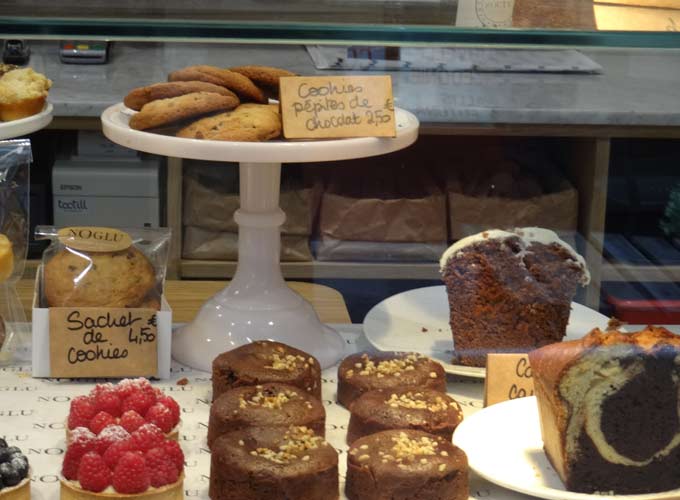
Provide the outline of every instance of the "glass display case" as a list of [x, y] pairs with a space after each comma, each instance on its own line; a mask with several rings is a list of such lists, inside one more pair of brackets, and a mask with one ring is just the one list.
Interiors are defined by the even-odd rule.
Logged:
[[[536, 227], [554, 231], [569, 259], [588, 270], [579, 276], [533, 274], [525, 279], [575, 290], [556, 301], [545, 331], [561, 330], [569, 341], [583, 338], [592, 328], [638, 330], [651, 323], [680, 334], [680, 7], [677, 0], [320, 0], [176, 1], [6, 0], [0, 14], [0, 38], [33, 69], [51, 78], [48, 118], [30, 136], [33, 146], [31, 224], [69, 225], [87, 215], [88, 225], [120, 226], [121, 216], [135, 225], [167, 226], [172, 229], [167, 295], [177, 323], [191, 322], [199, 306], [229, 280], [242, 283], [265, 270], [277, 279], [276, 252], [280, 250], [282, 278], [314, 305], [305, 312], [331, 336], [294, 346], [310, 352], [325, 343], [346, 351], [415, 351], [435, 358], [447, 373], [447, 389], [460, 404], [465, 418], [490, 414], [489, 424], [475, 419], [456, 443], [470, 448], [470, 499], [512, 500], [569, 497], [544, 454], [535, 402], [495, 416], [484, 409], [486, 368], [452, 358], [453, 314], [481, 309], [450, 298], [470, 284], [447, 276], [450, 255], [463, 258], [474, 234], [488, 240], [511, 238], [508, 248], [525, 260], [531, 245], [556, 242]], [[276, 67], [304, 76], [390, 75], [395, 106], [414, 115], [418, 138], [413, 145], [374, 147], [373, 157], [336, 148], [332, 158], [296, 157], [272, 150], [271, 157], [250, 161], [232, 151], [194, 154], [196, 145], [166, 153], [132, 142], [109, 140], [102, 132], [102, 113], [115, 109], [124, 126], [133, 111], [120, 108], [129, 91], [168, 80], [170, 73], [193, 65], [227, 68], [250, 66]], [[181, 340], [181, 350], [194, 354], [191, 368], [174, 362], [171, 380], [158, 383], [177, 395], [185, 416], [186, 497], [208, 498], [210, 456], [204, 442], [211, 400], [209, 368], [216, 347], [198, 353], [198, 338], [206, 345], [215, 339], [200, 326]], [[336, 402], [341, 375], [336, 365], [323, 372], [322, 391], [327, 413], [326, 435], [347, 462], [349, 412]], [[525, 328], [505, 306], [531, 309], [535, 296], [523, 300], [524, 284], [490, 295], [485, 313], [513, 332]], [[230, 336], [237, 330], [235, 316], [257, 323], [250, 305], [231, 317], [224, 302], [208, 302]], [[244, 205], [249, 208], [250, 266], [236, 279]], [[646, 368], [627, 359], [614, 366], [614, 393]], [[23, 287], [30, 296], [44, 246], [32, 241]], [[42, 399], [54, 388], [68, 400], [79, 386], [58, 380], [34, 383]], [[56, 500], [57, 457], [48, 457], [42, 498]], [[510, 437], [539, 443], [530, 451], [504, 448], [494, 463], [496, 444]], [[257, 301], [270, 313], [297, 300], [286, 294]], [[0, 379], [23, 388], [21, 368], [0, 369]], [[262, 229], [282, 222], [278, 205], [287, 215], [278, 250], [275, 231], [264, 239]], [[642, 419], [637, 409], [657, 404], [641, 395], [632, 418]], [[264, 280], [261, 287], [243, 286], [244, 296], [259, 287], [269, 294], [272, 282]], [[0, 404], [0, 424], [14, 425], [12, 418]], [[646, 394], [668, 394], [644, 379]], [[254, 182], [266, 185], [266, 197], [247, 188]], [[61, 438], [41, 428], [39, 437], [52, 443]], [[426, 382], [436, 385], [444, 375], [433, 369]], [[533, 228], [513, 235], [488, 230]], [[628, 412], [612, 402], [609, 417]], [[50, 399], [49, 411], [68, 410]], [[580, 411], [578, 394], [566, 397]], [[600, 402], [610, 393], [598, 384]], [[654, 444], [658, 438], [630, 431]], [[344, 485], [346, 465], [340, 465], [340, 483]], [[677, 384], [677, 375], [656, 377]], [[668, 432], [669, 448], [680, 442]], [[343, 384], [355, 375], [349, 366]], [[171, 139], [177, 129], [162, 130]], [[586, 367], [594, 379], [602, 375]]]

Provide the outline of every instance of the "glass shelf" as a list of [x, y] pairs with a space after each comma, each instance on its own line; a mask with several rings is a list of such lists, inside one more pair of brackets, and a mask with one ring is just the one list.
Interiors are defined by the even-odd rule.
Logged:
[[7, 0], [3, 6], [3, 15], [0, 19], [0, 36], [32, 38], [79, 38], [121, 40], [178, 40], [289, 43], [296, 42], [319, 43], [352, 43], [405, 45], [434, 44], [568, 45], [630, 47], [680, 48], [680, 10], [669, 0], [356, 0], [292, 0], [285, 2], [270, 0], [219, 1], [197, 0], [189, 4], [178, 0], [122, 0], [114, 4], [98, 0], [48, 2], [44, 0]]

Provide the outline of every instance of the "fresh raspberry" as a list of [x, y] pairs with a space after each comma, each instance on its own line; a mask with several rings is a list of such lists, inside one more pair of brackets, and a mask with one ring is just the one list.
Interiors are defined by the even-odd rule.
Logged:
[[157, 403], [150, 407], [145, 416], [147, 422], [154, 424], [158, 427], [165, 433], [169, 433], [174, 427], [174, 419], [172, 413], [167, 407], [160, 403]]
[[113, 472], [113, 486], [116, 491], [120, 493], [129, 494], [140, 493], [145, 491], [149, 488], [150, 482], [149, 472], [145, 463], [144, 457], [133, 452], [125, 452], [121, 457]]
[[98, 454], [94, 452], [88, 452], [82, 458], [78, 470], [77, 477], [81, 487], [85, 490], [95, 492], [101, 492], [111, 484], [111, 471], [107, 466], [102, 457]]
[[124, 428], [131, 433], [138, 429], [138, 428], [146, 423], [145, 419], [134, 410], [129, 410], [121, 415], [120, 421], [120, 425]]
[[74, 429], [77, 427], [88, 427], [90, 420], [96, 415], [97, 411], [92, 399], [87, 396], [78, 396], [71, 401], [68, 419], [68, 429]]
[[123, 440], [111, 443], [104, 453], [103, 458], [107, 466], [112, 470], [114, 470], [121, 457], [125, 452], [134, 451], [131, 437]]
[[82, 456], [87, 453], [96, 450], [96, 436], [88, 429], [83, 427], [79, 427], [72, 430], [68, 447], [63, 460], [62, 473], [64, 477], [70, 480], [76, 480], [79, 466]]
[[140, 427], [139, 429], [132, 433], [132, 439], [135, 450], [145, 452], [152, 448], [161, 445], [165, 439], [165, 436], [162, 430], [158, 428], [155, 424], [147, 423]]
[[146, 452], [145, 457], [146, 465], [150, 473], [150, 482], [152, 487], [159, 487], [176, 482], [179, 477], [179, 472], [171, 458], [166, 455], [162, 447], [155, 447]]
[[184, 470], [184, 455], [182, 450], [179, 444], [175, 441], [169, 440], [165, 440], [161, 446], [166, 455], [171, 459], [177, 468], [180, 473]]
[[146, 392], [153, 391], [153, 388], [147, 379], [143, 378], [139, 378], [135, 379], [125, 379], [121, 381], [116, 385], [115, 389], [121, 400], [123, 400], [134, 393], [142, 392]]
[[164, 394], [157, 398], [157, 402], [163, 405], [170, 410], [173, 418], [173, 427], [179, 423], [180, 417], [180, 407], [178, 403], [171, 397]]
[[102, 393], [114, 391], [115, 390], [115, 386], [113, 384], [109, 383], [104, 383], [106, 384], [97, 384], [90, 392], [90, 397], [94, 400], [98, 395]]
[[103, 411], [98, 412], [90, 422], [89, 427], [93, 433], [98, 434], [106, 427], [110, 425], [115, 424], [116, 421], [114, 417], [108, 413]]
[[118, 425], [109, 425], [102, 430], [97, 437], [96, 449], [100, 455], [103, 455], [108, 448], [115, 442], [122, 441], [130, 438], [130, 434], [122, 427]]
[[135, 411], [141, 415], [145, 415], [149, 408], [155, 404], [155, 396], [153, 393], [143, 392], [135, 392], [123, 400], [121, 411], [124, 412], [131, 410]]
[[114, 390], [102, 391], [95, 396], [94, 403], [98, 411], [103, 411], [108, 413], [114, 417], [120, 417], [122, 402], [121, 400]]

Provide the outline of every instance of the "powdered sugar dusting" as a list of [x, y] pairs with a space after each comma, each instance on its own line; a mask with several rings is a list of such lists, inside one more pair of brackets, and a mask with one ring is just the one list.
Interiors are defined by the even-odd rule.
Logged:
[[140, 390], [148, 387], [152, 384], [145, 378], [140, 378], [133, 379], [126, 379], [122, 380], [118, 383], [118, 387], [125, 390], [128, 389], [136, 390]]
[[102, 384], [97, 384], [91, 393], [94, 394], [104, 391], [109, 391], [114, 389], [114, 385], [111, 383], [104, 383]]
[[126, 439], [130, 437], [130, 435], [124, 428], [119, 425], [109, 425], [102, 430], [99, 434], [98, 437], [102, 438], [108, 441], [120, 441]]
[[94, 439], [97, 436], [86, 427], [76, 427], [70, 431], [70, 442], [77, 443]]

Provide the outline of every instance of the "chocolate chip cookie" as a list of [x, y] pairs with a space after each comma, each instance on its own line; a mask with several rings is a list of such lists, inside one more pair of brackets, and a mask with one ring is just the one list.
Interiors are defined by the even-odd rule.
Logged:
[[171, 82], [178, 81], [202, 81], [223, 86], [234, 92], [244, 101], [253, 101], [259, 103], [266, 103], [267, 99], [263, 91], [256, 86], [250, 79], [242, 74], [213, 66], [203, 65], [196, 65], [175, 71], [169, 74], [168, 80]]
[[237, 96], [231, 91], [223, 86], [201, 81], [180, 81], [176, 82], [163, 82], [133, 89], [124, 99], [124, 103], [128, 108], [139, 111], [146, 104], [152, 101], [175, 97], [196, 92], [210, 92], [230, 97], [236, 101], [237, 105], [239, 101]]
[[156, 284], [154, 268], [146, 256], [134, 247], [116, 252], [92, 252], [74, 251], [67, 248], [58, 253], [46, 263], [44, 270], [44, 293], [49, 307], [138, 307]]
[[294, 76], [298, 76], [294, 73], [283, 69], [267, 66], [248, 65], [229, 68], [230, 71], [239, 73], [251, 79], [257, 85], [263, 88], [264, 92], [273, 97], [277, 98], [279, 94], [279, 80], [281, 77]]
[[174, 123], [213, 112], [227, 110], [235, 108], [239, 102], [237, 98], [209, 92], [195, 92], [170, 98], [156, 100], [145, 104], [139, 112], [131, 117], [129, 123], [130, 128], [138, 130], [144, 130], [152, 128], [161, 127]]
[[201, 119], [180, 130], [177, 134], [178, 137], [199, 139], [253, 142], [266, 141], [280, 136], [282, 127], [280, 117], [275, 107], [271, 105], [243, 104], [234, 110]]

